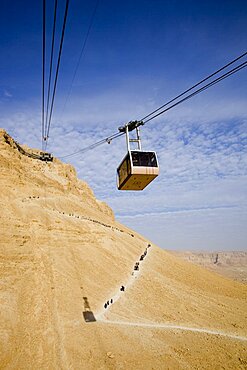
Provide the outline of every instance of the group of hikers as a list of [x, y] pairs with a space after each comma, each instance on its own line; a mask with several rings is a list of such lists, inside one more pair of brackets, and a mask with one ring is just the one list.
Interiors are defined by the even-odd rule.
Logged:
[[105, 310], [106, 309], [108, 305], [109, 305], [113, 303], [113, 299], [111, 297], [110, 301], [108, 300], [104, 305]]
[[[73, 213], [65, 213], [64, 211], [60, 211], [53, 208], [53, 211], [55, 211], [59, 213], [60, 214], [66, 215], [72, 217], [79, 219], [87, 220], [88, 221], [98, 224], [107, 228], [111, 228], [113, 230], [123, 233], [127, 233], [129, 236], [134, 237], [134, 234], [128, 232], [118, 228], [118, 227], [106, 224], [97, 220], [93, 219], [89, 217], [76, 215]], [[30, 199], [33, 197], [29, 197]], [[40, 197], [35, 197], [38, 198]], [[33, 198], [35, 198], [34, 196]]]
[[149, 249], [151, 246], [151, 244], [148, 244], [148, 245], [144, 252], [140, 257], [140, 258], [138, 262], [135, 263], [134, 267], [134, 271], [132, 273], [133, 276], [135, 271], [139, 271], [139, 267], [140, 263], [139, 261], [142, 261], [143, 261], [147, 254], [148, 247]]
[[[73, 213], [65, 213], [64, 211], [60, 211], [56, 209], [53, 208], [52, 210], [57, 212], [60, 214], [66, 215], [72, 217], [79, 219], [87, 220], [88, 221], [99, 224], [102, 226], [118, 231], [122, 233], [126, 233], [130, 235], [130, 236], [134, 238], [134, 234], [128, 232], [118, 228], [118, 227], [106, 224], [97, 220], [95, 220], [89, 217], [76, 215]], [[32, 199], [38, 199], [41, 197], [37, 196], [30, 196], [27, 198]], [[24, 201], [25, 201], [25, 199], [21, 200]]]
[[[138, 262], [135, 263], [134, 268], [134, 272], [133, 270], [132, 274], [133, 276], [135, 271], [139, 271], [139, 266], [140, 262], [139, 261], [143, 261], [147, 254], [147, 249], [151, 247], [151, 244], [148, 244], [148, 245], [144, 252], [140, 257], [140, 258]], [[111, 304], [113, 304], [113, 298], [111, 298], [111, 299], [107, 301], [104, 305], [104, 308], [107, 309], [107, 307]], [[122, 285], [120, 288], [120, 291], [124, 292], [125, 290], [125, 286]]]
[[[113, 298], [111, 298], [111, 299], [107, 301], [104, 305], [105, 310], [110, 304], [113, 304]], [[125, 287], [123, 285], [120, 287], [120, 291], [125, 291]]]

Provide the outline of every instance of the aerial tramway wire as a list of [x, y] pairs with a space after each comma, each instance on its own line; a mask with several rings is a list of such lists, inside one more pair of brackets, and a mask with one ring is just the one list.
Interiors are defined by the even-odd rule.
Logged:
[[77, 72], [83, 55], [86, 47], [90, 32], [93, 25], [94, 20], [99, 3], [99, 0], [97, 0], [90, 20], [86, 35], [81, 49], [80, 53], [73, 76], [71, 82], [66, 99], [65, 100], [63, 108], [62, 113], [64, 112], [66, 106], [71, 94], [72, 89]]
[[173, 102], [179, 98], [195, 88], [201, 84], [214, 76], [228, 67], [233, 64], [240, 59], [247, 55], [247, 52], [246, 52], [241, 55], [233, 60], [216, 71], [200, 81], [188, 89], [178, 95], [160, 107], [156, 109], [152, 112], [147, 115], [140, 120], [143, 121], [152, 115], [157, 112], [161, 109]]
[[[205, 85], [200, 88], [177, 102], [158, 113], [154, 115], [152, 115], [169, 104], [193, 89], [194, 88], [207, 80], [235, 62], [240, 59], [247, 54], [247, 52], [234, 60], [218, 70], [195, 85], [189, 89], [184, 92], [180, 94], [175, 98], [166, 103], [151, 113], [146, 116], [141, 120], [137, 121], [142, 125], [150, 121], [178, 105], [185, 101], [202, 92], [212, 86], [218, 83], [228, 77], [234, 74], [247, 66], [247, 61], [244, 62], [222, 75]], [[121, 133], [116, 133], [93, 144], [82, 149], [72, 153], [58, 158], [62, 159], [66, 158], [71, 157], [80, 153], [83, 153], [89, 150], [91, 150], [107, 142], [109, 143], [113, 140], [125, 134], [124, 132], [119, 132]]]
[[[51, 77], [52, 71], [53, 62], [54, 46], [55, 37], [56, 23], [57, 5], [57, 0], [55, 0], [54, 5], [54, 16], [53, 23], [52, 42], [51, 50], [50, 61], [49, 76], [48, 89], [48, 93], [46, 110], [46, 114], [45, 127], [44, 132], [48, 131], [47, 130], [48, 118], [48, 113], [50, 98]], [[44, 139], [44, 136], [43, 137]]]
[[51, 123], [52, 116], [56, 91], [57, 82], [61, 58], [63, 44], [67, 18], [69, 2], [71, 0], [66, 0], [66, 5], [65, 9], [64, 18], [60, 43], [58, 59], [57, 63], [56, 72], [53, 90], [51, 105], [50, 110], [49, 118], [47, 128], [45, 135], [46, 142], [46, 146], [47, 148], [47, 143], [49, 138], [49, 134]]
[[43, 25], [42, 44], [42, 119], [41, 117], [42, 123], [42, 139], [41, 137], [42, 149], [43, 147], [43, 140], [45, 131], [44, 124], [44, 116], [45, 98], [45, 40], [45, 35], [46, 31], [45, 27], [46, 23], [46, 0], [43, 0]]
[[57, 158], [62, 159], [66, 158], [71, 157], [80, 153], [80, 154], [86, 152], [95, 148], [105, 143], [111, 144], [110, 143], [110, 142], [120, 136], [124, 135], [124, 133], [120, 133], [118, 132], [114, 134], [99, 141], [86, 147], [82, 149], [67, 155], [60, 157]]
[[[178, 105], [187, 100], [198, 94], [212, 86], [223, 80], [233, 74], [239, 71], [245, 67], [247, 66], [247, 61], [244, 62], [238, 66], [227, 72], [221, 76], [214, 80], [182, 99], [165, 109], [151, 117], [143, 121], [143, 124], [145, 124], [150, 121]], [[155, 111], [157, 111], [161, 109], [160, 107], [159, 109]], [[167, 105], [166, 103], [163, 107]]]

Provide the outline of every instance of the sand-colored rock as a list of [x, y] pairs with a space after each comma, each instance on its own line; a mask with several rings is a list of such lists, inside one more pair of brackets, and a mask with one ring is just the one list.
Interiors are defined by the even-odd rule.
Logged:
[[[149, 241], [115, 221], [113, 213], [107, 205], [96, 200], [91, 189], [82, 181], [78, 180], [74, 169], [56, 159], [51, 163], [46, 163], [21, 155], [12, 140], [4, 131], [0, 131], [0, 207], [1, 236], [0, 243], [0, 322], [1, 326], [0, 347], [0, 368], [5, 369], [195, 369], [245, 369], [247, 365], [246, 349], [247, 345], [247, 286], [182, 260], [153, 245], [148, 249]], [[113, 304], [104, 309], [104, 303], [114, 297]], [[132, 275], [136, 260], [141, 268]], [[138, 260], [147, 248], [147, 254], [142, 262]], [[125, 285], [125, 292], [119, 292], [120, 285]]]
[[199, 265], [224, 276], [234, 279], [243, 283], [247, 283], [247, 252], [243, 251], [233, 251], [221, 252], [223, 251], [215, 252], [206, 252], [184, 251], [170, 251], [170, 252], [186, 261]]

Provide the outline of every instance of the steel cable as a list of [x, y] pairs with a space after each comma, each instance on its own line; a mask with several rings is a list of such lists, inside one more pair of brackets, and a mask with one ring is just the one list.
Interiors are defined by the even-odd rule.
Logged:
[[184, 98], [180, 100], [174, 104], [165, 109], [148, 119], [143, 121], [144, 125], [145, 124], [150, 121], [162, 114], [166, 112], [176, 106], [187, 100], [205, 90], [235, 73], [247, 66], [247, 61], [243, 63], [229, 71], [223, 75], [212, 81], [206, 85], [192, 93]]
[[43, 150], [43, 141], [45, 129], [44, 128], [44, 116], [45, 98], [45, 41], [46, 31], [45, 27], [46, 23], [46, 0], [43, 0], [43, 23], [42, 50], [42, 136], [41, 140], [42, 148]]
[[57, 158], [62, 159], [66, 158], [71, 157], [80, 153], [84, 153], [85, 152], [93, 149], [105, 143], [109, 143], [113, 140], [123, 135], [124, 135], [124, 133], [120, 133], [118, 132], [97, 142], [79, 150], [70, 154], [60, 157]]
[[[53, 23], [52, 42], [51, 50], [50, 61], [49, 75], [48, 90], [48, 95], [47, 100], [46, 113], [45, 132], [47, 131], [48, 117], [48, 113], [50, 98], [50, 92], [51, 78], [53, 62], [54, 44], [55, 37], [56, 23], [57, 4], [57, 0], [55, 0], [54, 5], [54, 16]], [[45, 137], [44, 138], [45, 140]]]
[[97, 0], [96, 3], [95, 7], [92, 14], [87, 32], [84, 40], [83, 45], [80, 52], [79, 58], [77, 62], [76, 68], [75, 68], [71, 83], [68, 92], [61, 114], [63, 114], [64, 111], [71, 94], [72, 89], [77, 72], [83, 55], [85, 50], [88, 39], [91, 29], [92, 28], [96, 12], [99, 4], [99, 0]]
[[140, 120], [143, 121], [158, 111], [176, 100], [204, 82], [217, 74], [231, 65], [240, 59], [247, 55], [247, 52], [246, 52], [244, 53], [230, 62], [219, 69], [213, 73], [209, 75], [205, 78], [200, 81], [174, 98], [169, 101], [160, 107], [156, 109], [152, 112], [147, 115]]
[[63, 25], [61, 38], [60, 41], [59, 53], [58, 58], [56, 72], [54, 85], [52, 99], [50, 111], [48, 124], [46, 134], [45, 132], [46, 142], [46, 148], [49, 137], [49, 133], [51, 124], [51, 120], [53, 111], [55, 95], [56, 93], [56, 89], [58, 77], [59, 70], [61, 58], [63, 44], [65, 31], [67, 17], [68, 11], [69, 1], [71, 0], [66, 0], [66, 5], [65, 9]]
[[[210, 82], [182, 99], [175, 103], [158, 113], [154, 115], [153, 114], [157, 112], [161, 109], [173, 102], [177, 99], [182, 96], [187, 92], [191, 91], [194, 88], [199, 85], [204, 81], [204, 82], [224, 69], [228, 66], [232, 64], [243, 57], [247, 52], [236, 58], [236, 59], [212, 74], [201, 81], [189, 89], [184, 92], [180, 94], [175, 98], [171, 100], [145, 117], [141, 120], [137, 120], [143, 124], [147, 124], [146, 123], [163, 114], [176, 106], [198, 94], [203, 91], [216, 84], [228, 77], [234, 74], [247, 66], [247, 61], [244, 62]], [[62, 159], [66, 158], [71, 157], [80, 153], [83, 153], [105, 143], [113, 140], [116, 138], [126, 134], [123, 132], [120, 133], [116, 133], [111, 136], [101, 140], [93, 144], [82, 149], [72, 153], [58, 158]]]

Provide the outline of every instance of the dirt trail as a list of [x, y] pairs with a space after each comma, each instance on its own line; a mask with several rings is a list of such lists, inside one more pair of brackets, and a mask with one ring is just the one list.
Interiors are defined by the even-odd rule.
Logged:
[[142, 327], [149, 328], [161, 329], [172, 330], [177, 330], [195, 332], [208, 334], [213, 335], [218, 335], [226, 337], [243, 341], [247, 341], [247, 337], [235, 335], [236, 334], [226, 333], [225, 332], [218, 330], [213, 330], [205, 328], [200, 328], [190, 327], [179, 325], [174, 325], [163, 323], [153, 323], [129, 322], [114, 320], [109, 320], [104, 318], [100, 318], [99, 321], [104, 322], [102, 323], [110, 324], [126, 326]]
[[105, 308], [104, 308], [96, 313], [95, 317], [96, 317], [98, 321], [102, 320], [106, 319], [105, 318], [104, 314], [119, 300], [128, 288], [133, 285], [133, 284], [140, 275], [144, 265], [145, 265], [146, 261], [151, 250], [151, 244], [148, 244], [148, 246], [145, 250], [143, 254], [140, 256], [144, 256], [142, 260], [141, 261], [139, 256], [137, 263], [138, 263], [138, 270], [133, 270], [131, 275], [127, 281], [126, 281], [122, 284], [124, 287], [124, 291], [120, 291], [120, 287], [116, 288], [119, 290], [114, 295], [109, 298], [113, 300], [113, 303]]
[[[95, 315], [98, 322], [99, 321], [108, 324], [139, 327], [152, 328], [170, 330], [177, 330], [194, 332], [199, 333], [203, 333], [213, 335], [218, 335], [234, 339], [243, 341], [247, 341], [247, 337], [225, 332], [215, 329], [214, 330], [205, 328], [199, 328], [180, 325], [175, 325], [168, 323], [146, 322], [130, 322], [118, 320], [110, 320], [104, 316], [111, 306], [112, 306], [122, 297], [125, 292], [119, 291], [113, 296], [113, 303], [105, 309], [103, 309]], [[129, 278], [124, 285], [126, 290], [135, 283], [136, 279], [138, 279], [141, 273], [145, 272], [143, 270], [147, 262], [149, 253], [151, 253], [151, 248], [145, 259], [146, 260], [141, 261], [140, 268], [141, 270], [134, 272]]]

